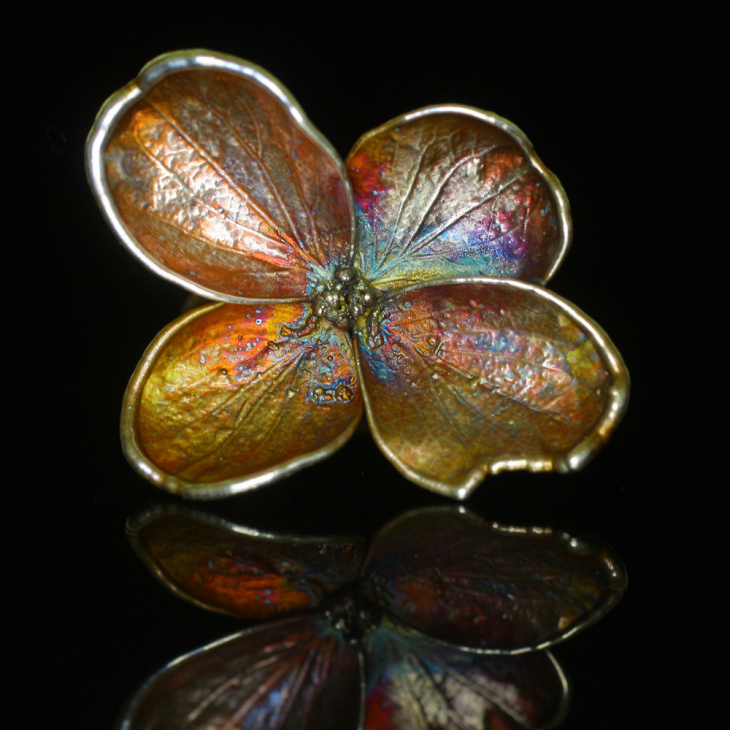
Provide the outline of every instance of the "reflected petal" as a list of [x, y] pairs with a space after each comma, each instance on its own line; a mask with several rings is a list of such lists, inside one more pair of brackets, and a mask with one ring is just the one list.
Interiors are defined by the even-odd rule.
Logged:
[[275, 536], [244, 528], [213, 517], [195, 514], [181, 508], [169, 507], [145, 511], [128, 523], [128, 534], [137, 553], [157, 578], [176, 594], [206, 608], [232, 614], [248, 620], [267, 620], [296, 610], [317, 607], [325, 597], [355, 582], [364, 557], [364, 541], [358, 537], [344, 536], [309, 538]]
[[314, 283], [329, 276], [336, 265], [352, 261], [353, 215], [349, 185], [341, 160], [278, 81], [257, 66], [233, 57], [204, 51], [185, 51], [163, 55], [146, 66], [137, 80], [106, 101], [90, 135], [87, 154], [90, 182], [110, 223], [128, 248], [158, 273], [202, 295], [226, 300], [303, 298]]
[[362, 591], [367, 598], [383, 606], [405, 624], [437, 640], [490, 652], [510, 652], [552, 645], [595, 622], [617, 603], [626, 587], [626, 574], [619, 557], [603, 540], [577, 538], [545, 528], [521, 528], [490, 524], [458, 507], [417, 510], [391, 522], [376, 536], [363, 573]]
[[311, 318], [308, 306], [302, 304], [254, 305], [212, 305], [190, 312], [164, 330], [147, 350], [127, 389], [122, 419], [122, 437], [127, 456], [140, 473], [162, 488], [196, 498], [220, 497], [262, 485], [323, 458], [342, 446], [355, 428], [362, 412], [362, 398], [348, 334]]
[[580, 468], [608, 438], [624, 411], [628, 396], [628, 376], [618, 352], [599, 327], [572, 305], [544, 289], [515, 281], [483, 279], [425, 285], [402, 291], [381, 303], [356, 325], [369, 425], [382, 449], [404, 475], [424, 487], [464, 499], [487, 474], [509, 469], [566, 470]]
[[366, 687], [365, 730], [459, 730], [466, 728], [477, 730], [509, 730], [553, 727], [565, 714], [567, 702], [567, 684], [559, 665], [547, 651], [513, 656], [491, 656], [473, 653], [442, 645], [401, 632], [393, 624], [385, 624], [367, 636], [366, 643]]
[[352, 183], [356, 207], [360, 266], [375, 287], [385, 291], [428, 280], [479, 275], [541, 281], [549, 279], [557, 269], [570, 241], [571, 227], [567, 199], [557, 179], [542, 165], [524, 134], [511, 123], [493, 114], [466, 107], [428, 107], [393, 120], [360, 138], [345, 162]]
[[361, 695], [360, 664], [357, 649], [333, 630], [325, 620], [316, 617], [294, 619], [240, 633], [217, 642], [174, 661], [151, 678], [135, 697], [122, 723], [122, 730], [179, 730], [184, 727], [193, 730], [332, 730], [357, 730]]

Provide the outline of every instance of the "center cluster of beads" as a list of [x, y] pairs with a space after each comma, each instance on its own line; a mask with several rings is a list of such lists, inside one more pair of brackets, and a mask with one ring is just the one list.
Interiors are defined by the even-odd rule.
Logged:
[[374, 606], [365, 603], [362, 599], [358, 601], [351, 595], [347, 595], [326, 609], [325, 613], [332, 627], [344, 634], [347, 639], [354, 640], [361, 639], [379, 624], [382, 612]]
[[353, 266], [340, 266], [335, 270], [333, 282], [329, 284], [323, 283], [316, 287], [313, 302], [313, 314], [317, 317], [323, 317], [342, 329], [349, 329], [357, 318], [362, 315], [375, 304], [376, 298], [375, 291]]

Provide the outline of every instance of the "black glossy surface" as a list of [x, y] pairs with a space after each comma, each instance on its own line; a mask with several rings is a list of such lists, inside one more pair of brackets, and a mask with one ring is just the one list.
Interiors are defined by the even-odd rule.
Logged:
[[[47, 10], [16, 9], [6, 28], [4, 166], [12, 190], [3, 199], [5, 314], [4, 370], [10, 471], [5, 481], [6, 554], [4, 663], [10, 669], [3, 715], [16, 727], [110, 728], [127, 697], [149, 674], [174, 657], [237, 630], [240, 622], [187, 605], [161, 588], [132, 553], [123, 534], [126, 516], [148, 503], [175, 500], [143, 482], [123, 460], [117, 432], [120, 402], [128, 377], [152, 336], [178, 314], [185, 293], [148, 272], [117, 243], [96, 209], [84, 177], [83, 142], [101, 102], [158, 53], [185, 47], [207, 47], [248, 58], [277, 75], [343, 156], [361, 133], [403, 112], [428, 104], [458, 102], [493, 110], [522, 127], [547, 165], [560, 177], [571, 203], [575, 227], [574, 245], [550, 286], [602, 324], [626, 359], [634, 383], [628, 414], [612, 440], [585, 470], [572, 476], [508, 474], [489, 480], [468, 502], [477, 512], [503, 522], [545, 524], [598, 534], [613, 544], [626, 563], [630, 585], [623, 602], [602, 621], [554, 651], [573, 679], [574, 701], [564, 730], [706, 726], [720, 714], [719, 677], [711, 672], [726, 622], [722, 596], [725, 487], [712, 462], [722, 453], [720, 397], [725, 367], [717, 347], [721, 287], [709, 283], [727, 235], [720, 223], [722, 165], [719, 4], [665, 3], [653, 14], [622, 5], [543, 6], [537, 13], [513, 3], [483, 4], [475, 14], [449, 3], [432, 15], [397, 11], [397, 4], [339, 4], [330, 10], [304, 3], [290, 13], [273, 3], [166, 3], [87, 6], [58, 4]], [[310, 533], [356, 531], [365, 537], [404, 509], [445, 502], [398, 477], [367, 436], [355, 438], [336, 456], [277, 485], [202, 508], [252, 527]]]

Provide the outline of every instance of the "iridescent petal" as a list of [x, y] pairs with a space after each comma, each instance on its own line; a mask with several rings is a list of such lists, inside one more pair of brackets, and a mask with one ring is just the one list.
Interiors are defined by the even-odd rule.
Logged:
[[483, 275], [544, 282], [555, 273], [570, 241], [571, 226], [567, 199], [558, 181], [541, 163], [524, 134], [515, 125], [493, 114], [466, 107], [430, 107], [396, 118], [362, 137], [345, 161], [355, 197], [360, 267], [374, 286], [383, 291], [433, 279]]
[[121, 730], [210, 730], [345, 730], [357, 730], [361, 709], [360, 661], [357, 649], [330, 626], [326, 619], [310, 616], [285, 621], [239, 633], [179, 658], [169, 664], [147, 681], [134, 698], [121, 723]]
[[336, 536], [324, 538], [308, 538], [275, 536], [248, 529], [205, 515], [198, 515], [177, 507], [148, 509], [128, 523], [128, 534], [136, 552], [156, 577], [175, 594], [206, 608], [232, 614], [248, 620], [266, 620], [299, 610], [316, 607], [328, 596], [353, 583], [357, 578], [364, 556], [364, 541], [358, 537]]
[[464, 499], [487, 474], [510, 469], [565, 471], [580, 468], [605, 441], [625, 410], [628, 394], [628, 376], [618, 353], [599, 326], [563, 299], [537, 286], [507, 280], [480, 279], [415, 286], [380, 302], [356, 327], [360, 367], [370, 428], [382, 449], [404, 475], [428, 489]]
[[147, 349], [127, 389], [122, 417], [122, 439], [128, 458], [141, 474], [162, 488], [196, 498], [212, 498], [243, 491], [271, 481], [325, 457], [344, 444], [354, 430], [362, 412], [362, 398], [348, 334], [312, 317], [308, 305], [294, 303], [265, 305], [210, 305], [190, 312], [166, 328]]
[[202, 295], [227, 300], [303, 298], [320, 279], [329, 278], [336, 265], [350, 262], [353, 254], [353, 212], [349, 185], [341, 160], [278, 81], [257, 66], [233, 57], [204, 51], [185, 51], [163, 55], [144, 67], [138, 79], [110, 98], [100, 112], [86, 147], [89, 179], [110, 224], [130, 250], [158, 273]]
[[510, 653], [551, 645], [594, 623], [618, 602], [627, 584], [625, 571], [618, 555], [601, 539], [576, 538], [547, 528], [523, 528], [491, 524], [459, 508], [437, 508], [414, 511], [388, 524], [375, 538], [363, 574], [362, 590], [366, 598], [386, 608], [402, 622], [434, 639], [491, 653]]
[[567, 683], [558, 663], [547, 651], [513, 656], [491, 656], [469, 652], [404, 633], [391, 623], [384, 623], [366, 638], [366, 679], [365, 730], [515, 730], [553, 727], [564, 716], [567, 706]]

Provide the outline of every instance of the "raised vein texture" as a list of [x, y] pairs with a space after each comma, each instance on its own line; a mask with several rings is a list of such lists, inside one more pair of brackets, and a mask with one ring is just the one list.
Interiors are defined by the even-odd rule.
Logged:
[[104, 154], [109, 189], [123, 221], [150, 258], [185, 281], [228, 296], [255, 298], [303, 297], [312, 283], [349, 258], [350, 230], [349, 196], [340, 166], [321, 146], [302, 131], [286, 107], [255, 79], [211, 70], [188, 70], [165, 77], [136, 102], [118, 123]]
[[547, 651], [515, 656], [492, 656], [478, 655], [404, 634], [389, 622], [384, 622], [379, 628], [366, 637], [366, 665], [367, 681], [365, 730], [440, 730], [444, 729], [497, 730], [535, 729], [547, 727], [563, 713], [565, 700], [562, 676]]
[[482, 275], [530, 280], [544, 279], [561, 253], [568, 234], [561, 218], [560, 204], [568, 206], [559, 185], [552, 176], [546, 178], [534, 165], [527, 150], [501, 128], [466, 113], [439, 112], [409, 120], [397, 119], [364, 136], [350, 153], [346, 163], [355, 196], [360, 265], [376, 288], [387, 290], [431, 279]]
[[420, 510], [386, 526], [376, 539], [363, 572], [363, 595], [383, 606], [405, 624], [441, 641], [490, 651], [514, 651], [553, 643], [603, 615], [620, 597], [627, 583], [620, 559], [606, 543], [596, 538], [588, 542], [546, 529], [509, 528], [491, 524], [455, 509]]
[[475, 472], [486, 473], [491, 467], [552, 469], [554, 458], [565, 454], [587, 436], [603, 413], [612, 378], [593, 341], [581, 327], [553, 303], [534, 292], [505, 284], [472, 283], [436, 284], [394, 296], [374, 309], [357, 327], [364, 383], [369, 397], [371, 425], [393, 460], [412, 475], [457, 488], [469, 482]]
[[318, 606], [324, 598], [355, 581], [363, 558], [363, 541], [358, 538], [337, 537], [303, 540], [289, 540], [245, 533], [220, 524], [213, 524], [191, 516], [172, 513], [160, 515], [132, 533], [135, 547], [147, 566], [175, 592], [215, 610], [231, 613], [248, 620], [265, 620], [296, 611]]
[[324, 619], [310, 616], [282, 622], [239, 634], [197, 651], [171, 664], [150, 680], [136, 698], [123, 727], [134, 730], [293, 730], [356, 730], [360, 707], [360, 679], [357, 649], [332, 630]]
[[302, 304], [254, 305], [225, 305], [204, 309], [184, 326], [164, 334], [156, 357], [144, 366], [142, 385], [136, 394], [136, 433], [145, 455], [162, 471], [188, 483], [207, 484], [244, 477], [291, 462], [323, 448], [352, 428], [362, 412], [362, 396], [354, 367], [350, 341], [343, 331], [321, 325], [308, 336], [293, 329], [310, 326], [309, 308]]

